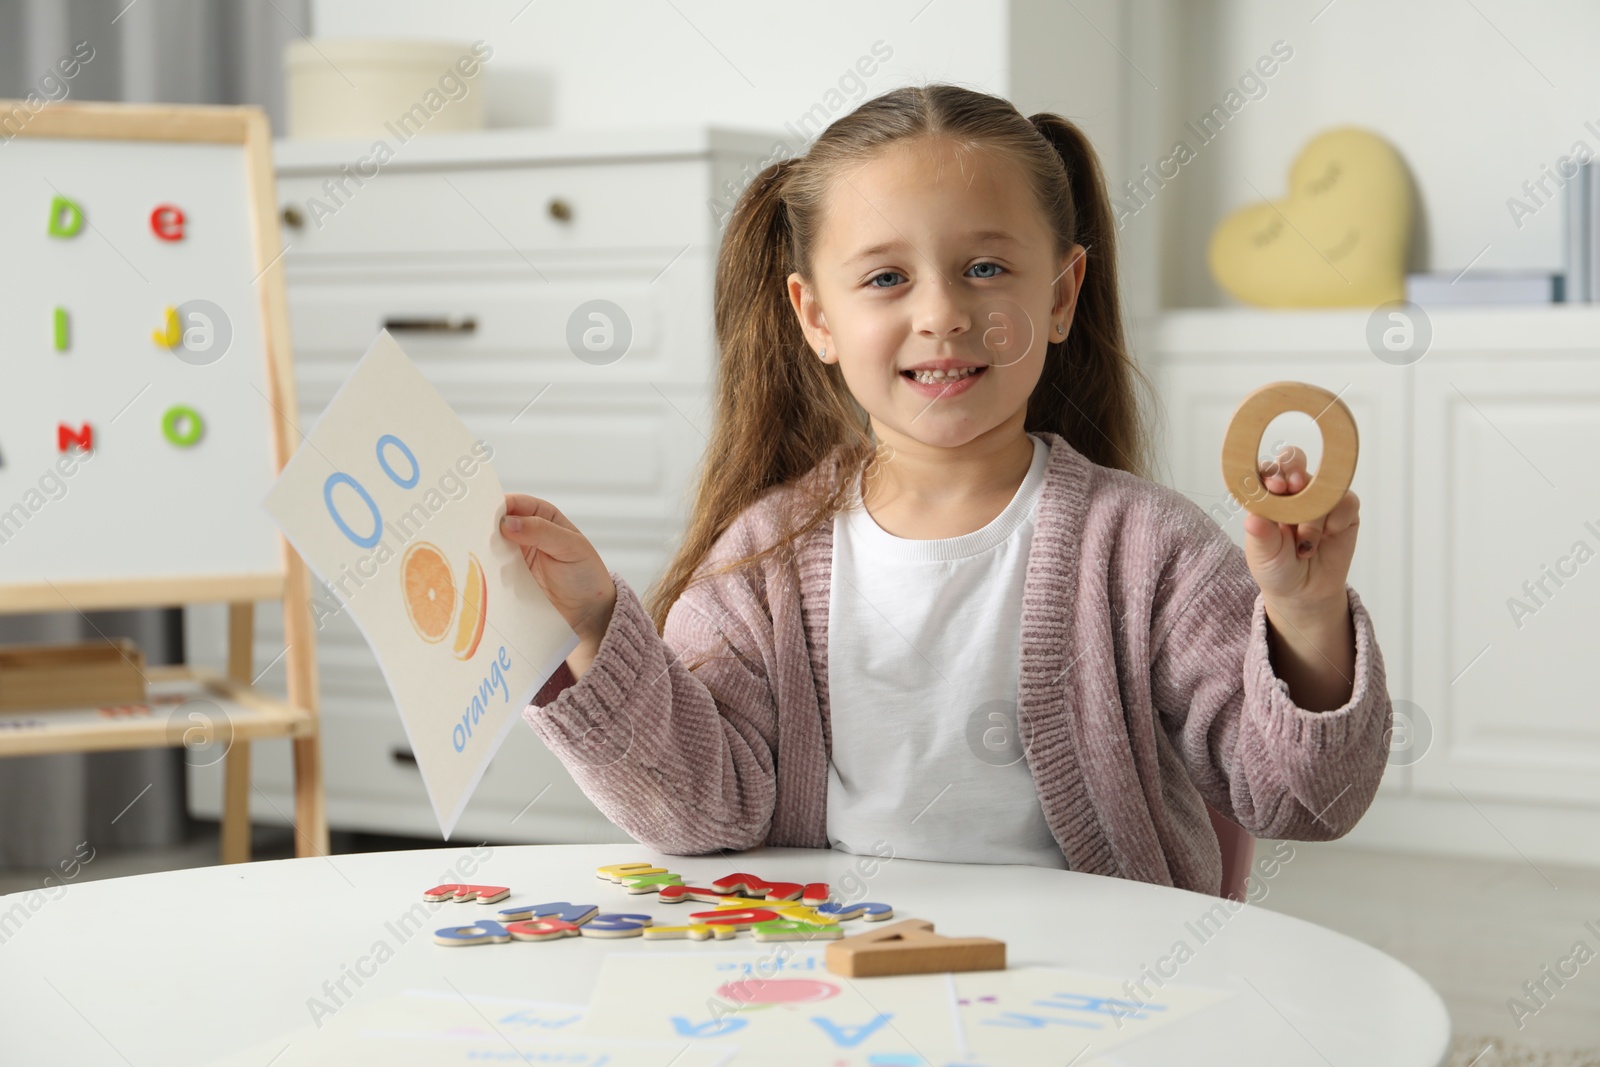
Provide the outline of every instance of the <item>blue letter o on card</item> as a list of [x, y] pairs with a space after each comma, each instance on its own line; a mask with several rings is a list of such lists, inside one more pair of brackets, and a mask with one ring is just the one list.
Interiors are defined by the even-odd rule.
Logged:
[[457, 752], [463, 751], [466, 737], [462, 724], [455, 724], [452, 735], [453, 746]]
[[[419, 467], [414, 455], [399, 438], [391, 434], [387, 434], [379, 438], [376, 448], [378, 462], [386, 475], [400, 487], [408, 490], [418, 484], [420, 474]], [[390, 465], [385, 454], [385, 445], [392, 445], [400, 450], [411, 466], [411, 472], [408, 479], [402, 480]]]
[[[342, 472], [335, 472], [325, 482], [324, 492], [325, 504], [333, 520], [346, 537], [359, 546], [365, 548], [372, 548], [379, 542], [381, 531], [381, 517], [375, 502], [363, 487], [351, 476]], [[343, 519], [333, 501], [333, 490], [337, 484], [346, 484], [353, 488], [368, 508], [371, 514], [373, 525], [373, 532], [367, 537], [358, 536]]]

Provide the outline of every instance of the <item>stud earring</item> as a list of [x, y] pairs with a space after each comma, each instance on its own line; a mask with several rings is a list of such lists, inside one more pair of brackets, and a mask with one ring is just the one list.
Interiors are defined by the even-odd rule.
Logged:
[[825, 362], [826, 352], [826, 347], [824, 346], [819, 349], [818, 355], [821, 360], [822, 358]]
[[1065, 335], [1065, 329], [1063, 325], [1057, 324], [1056, 328], [1056, 332], [1061, 335]]

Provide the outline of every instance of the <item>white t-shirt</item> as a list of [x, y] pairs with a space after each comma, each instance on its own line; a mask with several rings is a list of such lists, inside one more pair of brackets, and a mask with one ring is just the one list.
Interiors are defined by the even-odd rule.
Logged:
[[1034, 456], [1020, 488], [1002, 513], [980, 530], [952, 538], [921, 540], [896, 537], [884, 531], [861, 505], [859, 483], [851, 508], [835, 516], [829, 613], [828, 676], [832, 742], [827, 801], [827, 834], [832, 847], [866, 855], [879, 840], [892, 844], [896, 858], [1067, 867], [1066, 860], [1048, 828], [1016, 728], [1022, 601], [1026, 567], [1050, 446], [1032, 433]]

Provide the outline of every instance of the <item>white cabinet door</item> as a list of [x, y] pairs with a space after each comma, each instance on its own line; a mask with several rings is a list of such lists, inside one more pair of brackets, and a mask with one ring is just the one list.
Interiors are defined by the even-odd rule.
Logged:
[[[1364, 353], [1362, 357], [1267, 359], [1229, 354], [1176, 356], [1157, 360], [1153, 375], [1165, 417], [1157, 453], [1163, 480], [1206, 510], [1242, 546], [1244, 512], [1226, 491], [1220, 469], [1222, 441], [1233, 412], [1246, 395], [1271, 381], [1296, 380], [1319, 385], [1337, 394], [1351, 410], [1360, 432], [1360, 456], [1352, 488], [1361, 501], [1361, 524], [1349, 581], [1369, 611], [1384, 659], [1391, 698], [1402, 699], [1409, 695], [1405, 560], [1409, 509], [1406, 494], [1405, 416], [1410, 379], [1406, 369], [1383, 365]], [[1307, 451], [1312, 469], [1320, 458], [1320, 443], [1307, 416], [1303, 432], [1287, 439]], [[1406, 767], [1402, 759], [1390, 765], [1381, 788], [1393, 791], [1406, 787]], [[1263, 441], [1262, 455], [1269, 454], [1277, 439]], [[1267, 438], [1277, 438], [1277, 423], [1268, 427]]]
[[[641, 597], [665, 566], [684, 525], [694, 478], [706, 443], [713, 360], [710, 225], [698, 212], [709, 169], [705, 162], [668, 166], [678, 185], [660, 186], [658, 167], [549, 170], [596, 207], [572, 227], [552, 227], [535, 202], [518, 224], [510, 208], [526, 200], [528, 173], [456, 174], [460, 185], [505, 218], [517, 245], [457, 217], [446, 226], [424, 211], [403, 225], [403, 209], [426, 201], [419, 193], [408, 201], [400, 180], [377, 183], [315, 238], [305, 233], [288, 257], [300, 427], [313, 425], [381, 326], [402, 319], [395, 336], [474, 434], [492, 444], [496, 470], [505, 488], [554, 501]], [[327, 813], [332, 827], [432, 836], [438, 829], [376, 658], [334, 597], [314, 580]], [[629, 840], [585, 796], [529, 727], [517, 723], [457, 825], [461, 839], [572, 842]], [[252, 819], [285, 823], [293, 807], [288, 745], [263, 743], [252, 748]], [[281, 690], [283, 631], [276, 604], [259, 604], [255, 659], [267, 689]], [[626, 350], [581, 353], [573, 334], [595, 326], [590, 307], [609, 303], [607, 325], [624, 331]], [[191, 770], [191, 810], [212, 817], [220, 811], [220, 765]], [[195, 658], [219, 658], [216, 608], [190, 608]], [[627, 173], [633, 190], [654, 190], [661, 198], [622, 195], [612, 179]], [[629, 210], [653, 220], [651, 227], [617, 227]], [[602, 192], [628, 211], [600, 211]]]
[[1417, 790], [1441, 795], [1595, 803], [1600, 800], [1600, 700], [1588, 669], [1600, 658], [1600, 376], [1593, 358], [1531, 358], [1511, 352], [1473, 360], [1431, 355], [1417, 369], [1414, 508], [1416, 697], [1434, 725], [1433, 749], [1414, 767]]

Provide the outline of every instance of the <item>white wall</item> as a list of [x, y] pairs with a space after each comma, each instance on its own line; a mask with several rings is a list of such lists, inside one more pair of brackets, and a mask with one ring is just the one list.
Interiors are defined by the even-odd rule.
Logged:
[[[463, 0], [447, 6], [421, 0], [310, 0], [316, 37], [356, 37], [486, 39], [496, 51], [486, 67], [490, 126], [541, 125], [569, 127], [713, 123], [778, 131], [820, 103], [833, 118], [870, 96], [907, 83], [949, 81], [1008, 97], [1026, 114], [1049, 109], [1079, 122], [1092, 139], [1113, 185], [1129, 176], [1131, 94], [1154, 92], [1127, 60], [1137, 46], [1149, 47], [1130, 28], [1144, 14], [1134, 9], [1171, 0], [903, 0], [866, 4], [821, 0], [803, 5], [735, 3], [730, 0], [608, 0], [587, 4], [513, 0]], [[1139, 227], [1123, 235], [1119, 265], [1127, 308], [1141, 313], [1159, 303], [1156, 262], [1161, 242], [1155, 227]], [[893, 55], [864, 85], [828, 95], [877, 41]], [[818, 131], [811, 127], [791, 142], [797, 148]], [[1140, 55], [1133, 61], [1152, 70], [1153, 59]]]
[[[1423, 217], [1414, 267], [1442, 271], [1562, 268], [1560, 197], [1539, 205], [1522, 190], [1581, 140], [1600, 153], [1600, 97], [1600, 67], [1592, 62], [1592, 44], [1600, 39], [1600, 5], [1590, 0], [1113, 0], [1079, 3], [1069, 18], [1035, 2], [915, 0], [869, 5], [826, 0], [800, 5], [693, 0], [574, 3], [462, 0], [446, 6], [420, 0], [311, 0], [318, 36], [486, 38], [497, 51], [487, 70], [492, 125], [623, 126], [706, 122], [777, 130], [820, 102], [840, 114], [859, 99], [910, 81], [949, 80], [1008, 96], [1015, 92], [1084, 121], [1119, 179], [1164, 157], [1188, 120], [1208, 109], [1279, 39], [1295, 53], [1217, 139], [1198, 149], [1198, 157], [1120, 235], [1134, 264], [1161, 262], [1160, 295], [1144, 269], [1125, 275], [1135, 305], [1208, 306], [1233, 303], [1211, 281], [1204, 259], [1210, 232], [1221, 217], [1258, 197], [1282, 195], [1289, 163], [1315, 133], [1343, 123], [1367, 126], [1395, 143], [1416, 178]], [[878, 40], [894, 54], [862, 87], [827, 95]], [[1037, 79], [1054, 53], [1063, 65], [1057, 94]], [[1518, 226], [1506, 204], [1515, 195], [1538, 210]], [[1107, 120], [1127, 128], [1107, 133]]]
[[496, 50], [487, 67], [490, 125], [622, 126], [707, 123], [778, 130], [840, 89], [840, 80], [881, 40], [893, 57], [858, 89], [846, 81], [835, 116], [870, 95], [911, 82], [945, 80], [1003, 94], [1007, 60], [1004, 0], [915, 0], [870, 4], [831, 0], [759, 5], [733, 0], [597, 0], [583, 3], [536, 0], [523, 9], [521, 0], [313, 0], [313, 32], [320, 37], [485, 39]]
[[1361, 124], [1387, 137], [1406, 159], [1417, 181], [1428, 228], [1422, 269], [1458, 272], [1481, 253], [1474, 269], [1561, 269], [1560, 195], [1518, 228], [1505, 202], [1582, 139], [1600, 153], [1600, 137], [1583, 126], [1587, 119], [1600, 129], [1600, 67], [1593, 62], [1600, 31], [1600, 3], [1575, 0], [1334, 0], [1169, 0], [1164, 36], [1171, 83], [1160, 79], [1156, 142], [1168, 147], [1184, 122], [1206, 110], [1278, 38], [1291, 43], [1295, 55], [1270, 81], [1268, 95], [1245, 106], [1217, 139], [1181, 170], [1166, 213], [1165, 301], [1172, 306], [1200, 306], [1232, 302], [1216, 289], [1205, 270], [1205, 242], [1219, 217], [1257, 198], [1246, 179], [1270, 198], [1282, 194], [1290, 162], [1313, 134], [1334, 125]]

